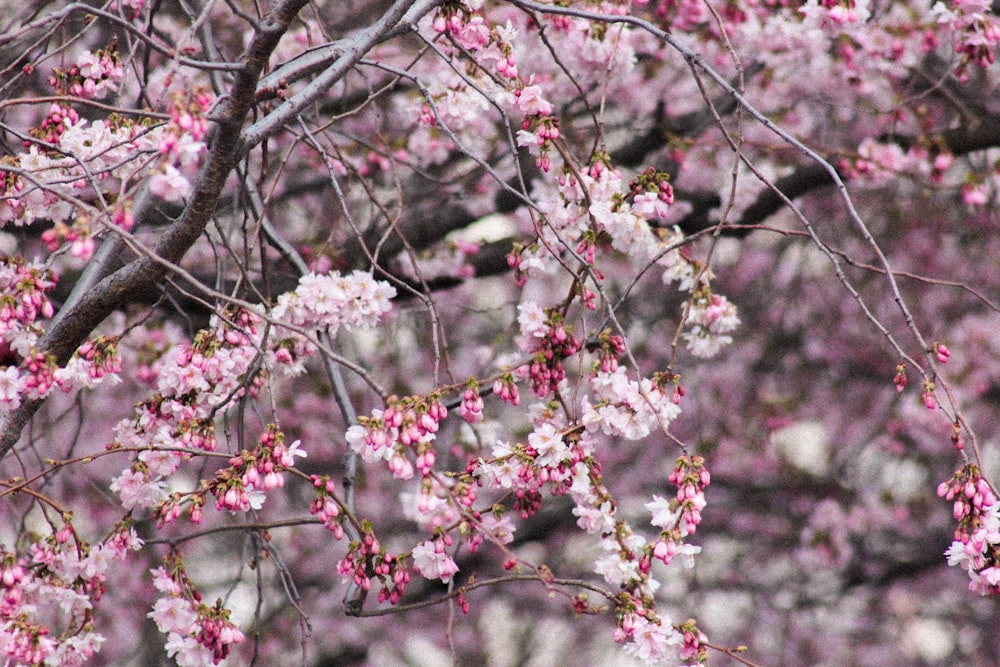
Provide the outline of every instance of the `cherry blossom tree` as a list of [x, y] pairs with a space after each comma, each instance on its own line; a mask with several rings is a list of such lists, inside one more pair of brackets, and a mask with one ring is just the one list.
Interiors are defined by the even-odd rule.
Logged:
[[322, 0], [24, 3], [0, 0], [0, 593], [0, 654], [5, 664], [598, 665], [649, 664], [841, 665], [992, 664], [999, 662], [1000, 506], [997, 501], [1000, 289], [1000, 76], [994, 63], [1000, 22], [983, 0], [758, 2], [695, 0]]

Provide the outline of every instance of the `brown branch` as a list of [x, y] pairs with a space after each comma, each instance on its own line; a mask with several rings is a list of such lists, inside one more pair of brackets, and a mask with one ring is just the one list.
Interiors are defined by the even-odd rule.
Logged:
[[[238, 158], [242, 126], [252, 107], [258, 79], [277, 43], [307, 0], [283, 0], [276, 4], [261, 22], [236, 74], [228, 97], [222, 101], [215, 115], [208, 154], [188, 204], [178, 220], [168, 227], [157, 244], [155, 252], [159, 257], [175, 264], [182, 258], [203, 232], [214, 211], [221, 191]], [[102, 280], [56, 319], [39, 342], [38, 351], [51, 356], [60, 364], [67, 362], [77, 348], [106, 317], [129, 300], [133, 291], [146, 289], [165, 278], [168, 272], [164, 264], [149, 257], [140, 257]], [[42, 400], [28, 400], [0, 418], [0, 459], [17, 443], [24, 427], [41, 405]], [[149, 215], [147, 206], [139, 215]]]

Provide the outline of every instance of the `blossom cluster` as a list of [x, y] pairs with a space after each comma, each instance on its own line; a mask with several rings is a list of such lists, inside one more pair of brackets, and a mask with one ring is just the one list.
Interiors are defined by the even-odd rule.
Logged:
[[[468, 540], [473, 551], [484, 538], [502, 545], [512, 539], [514, 526], [502, 511], [479, 512], [470, 509], [476, 495], [455, 491], [468, 482], [490, 491], [513, 492], [515, 510], [526, 518], [540, 508], [542, 487], [550, 486], [552, 494], [571, 494], [575, 502], [574, 512], [584, 530], [600, 535], [606, 553], [596, 562], [596, 571], [622, 590], [623, 607], [630, 611], [622, 614], [616, 637], [628, 644], [633, 654], [651, 663], [663, 658], [671, 647], [682, 645], [684, 636], [653, 612], [651, 596], [659, 585], [650, 575], [650, 561], [653, 554], [665, 562], [670, 561], [616, 517], [614, 504], [594, 464], [592, 443], [582, 428], [559, 428], [554, 421], [541, 421], [523, 444], [496, 443], [489, 458], [473, 460], [453, 487], [443, 487], [434, 479], [426, 479], [425, 488], [439, 487], [437, 494], [424, 489], [418, 494], [417, 515], [441, 515], [449, 505], [453, 511], [446, 521], [436, 521], [435, 538], [421, 542], [411, 552], [414, 569], [424, 577], [449, 582], [459, 570], [449, 549], [453, 542], [445, 526], [464, 525], [463, 534], [477, 536]], [[699, 549], [681, 544], [682, 537], [694, 532], [704, 505], [703, 492], [708, 476], [699, 457], [680, 462], [669, 480], [678, 486], [677, 510], [668, 529], [678, 536], [672, 550], [692, 557]], [[398, 560], [386, 555], [366, 524], [362, 541], [351, 544], [349, 555], [341, 563], [339, 571], [364, 589], [371, 585], [368, 571], [381, 575], [384, 589], [379, 598], [396, 602], [395, 590], [400, 586], [388, 572]], [[385, 435], [365, 439], [373, 423], [381, 423], [382, 414], [374, 414], [348, 436], [354, 447], [371, 446]], [[668, 522], [654, 514], [654, 524], [667, 528]]]
[[49, 83], [58, 95], [68, 95], [85, 99], [102, 99], [117, 90], [124, 74], [123, 67], [117, 51], [113, 46], [92, 52], [86, 51], [79, 54], [74, 64], [66, 70], [54, 69], [49, 78]]
[[165, 647], [168, 656], [174, 659], [179, 667], [210, 667], [219, 663], [228, 656], [233, 645], [242, 642], [246, 637], [229, 619], [229, 613], [222, 605], [221, 598], [213, 605], [203, 604], [201, 593], [195, 588], [184, 570], [181, 554], [174, 552], [165, 561], [166, 566], [152, 569], [153, 583], [160, 595], [148, 616], [154, 621], [158, 629], [168, 637]]
[[460, 408], [460, 413], [463, 419], [470, 424], [479, 422], [483, 420], [483, 415], [484, 403], [479, 390], [479, 386], [474, 378], [470, 378], [463, 394], [462, 402]]
[[725, 296], [712, 293], [706, 288], [694, 291], [687, 320], [688, 329], [683, 335], [691, 354], [701, 358], [709, 358], [715, 356], [722, 347], [732, 343], [732, 338], [729, 334], [736, 330], [740, 322], [735, 305], [728, 301]]
[[[437, 35], [446, 35], [448, 39], [437, 41], [443, 53], [463, 52], [477, 64], [463, 76], [428, 76], [425, 98], [415, 101], [410, 107], [416, 126], [407, 141], [410, 158], [429, 164], [435, 164], [447, 159], [455, 147], [455, 137], [468, 147], [480, 147], [497, 135], [496, 128], [485, 113], [492, 98], [505, 107], [516, 108], [517, 92], [531, 84], [523, 82], [518, 69], [518, 58], [513, 45], [518, 33], [509, 20], [505, 25], [499, 25], [487, 19], [480, 11], [480, 3], [445, 3], [427, 20], [427, 29]], [[544, 106], [532, 109], [530, 90], [525, 96], [524, 109], [535, 114], [532, 119], [539, 119]]]
[[[8, 172], [0, 186], [0, 226], [12, 222], [21, 226], [43, 219], [55, 224], [43, 233], [43, 239], [51, 252], [68, 243], [73, 256], [87, 261], [94, 251], [94, 238], [108, 223], [128, 230], [133, 222], [127, 212], [129, 196], [122, 197], [123, 186], [136, 180], [135, 156], [145, 153], [161, 156], [148, 172], [150, 192], [172, 203], [187, 197], [191, 189], [189, 178], [206, 148], [207, 116], [215, 98], [203, 88], [192, 86], [175, 92], [169, 105], [170, 122], [156, 126], [148, 119], [133, 119], [113, 114], [102, 120], [83, 120], [67, 102], [53, 102], [41, 124], [31, 132], [37, 141], [29, 142], [28, 151], [4, 159]], [[81, 54], [68, 70], [55, 69], [48, 81], [57, 94], [97, 100], [116, 90], [124, 72], [115, 48], [111, 47]]]
[[[47, 81], [57, 95], [74, 97], [82, 99], [102, 99], [117, 90], [124, 74], [123, 68], [117, 50], [114, 45], [94, 52], [85, 51], [79, 54], [75, 63], [65, 70], [54, 68]], [[81, 119], [73, 106], [66, 102], [59, 101], [51, 104], [47, 114], [38, 127], [31, 130], [31, 136], [54, 145], [58, 145], [62, 134], [70, 127], [77, 124]]]
[[259, 443], [253, 451], [244, 451], [228, 460], [229, 467], [217, 473], [209, 488], [217, 499], [216, 510], [244, 511], [260, 508], [267, 492], [284, 485], [283, 471], [294, 466], [296, 457], [306, 457], [306, 452], [300, 449], [298, 440], [287, 446], [284, 442], [284, 435], [272, 424], [262, 433]]
[[118, 350], [118, 338], [113, 336], [100, 336], [81, 345], [64, 367], [55, 371], [56, 382], [65, 391], [75, 388], [94, 388], [106, 380], [116, 383], [120, 380], [119, 374], [122, 362]]
[[628, 595], [622, 595], [623, 601], [617, 609], [618, 623], [615, 633], [615, 640], [625, 644], [626, 653], [646, 664], [658, 664], [677, 651], [677, 647], [683, 644], [683, 635], [668, 623], [645, 608], [640, 600]]
[[499, 442], [493, 446], [490, 457], [477, 459], [468, 468], [477, 484], [491, 491], [514, 492], [514, 508], [527, 518], [540, 507], [543, 486], [549, 485], [552, 495], [570, 494], [574, 502], [573, 512], [579, 526], [587, 532], [599, 536], [603, 554], [595, 561], [595, 569], [607, 582], [621, 591], [616, 639], [627, 644], [630, 653], [652, 664], [666, 656], [674, 646], [682, 644], [682, 636], [654, 611], [652, 597], [660, 584], [651, 575], [651, 562], [655, 557], [668, 565], [675, 555], [681, 555], [686, 566], [690, 567], [699, 548], [684, 543], [684, 538], [695, 532], [705, 506], [704, 491], [710, 478], [701, 456], [680, 457], [668, 480], [677, 487], [676, 497], [669, 501], [657, 496], [646, 506], [652, 514], [652, 524], [663, 531], [656, 542], [650, 544], [617, 515], [615, 502], [603, 483], [594, 459], [594, 443], [587, 431], [578, 427], [558, 427], [554, 421], [541, 421], [522, 445]]
[[6, 664], [80, 666], [99, 652], [105, 638], [93, 630], [91, 622], [95, 604], [101, 599], [108, 575], [115, 562], [124, 559], [128, 551], [140, 548], [143, 543], [127, 523], [122, 523], [101, 543], [88, 544], [77, 535], [71, 524], [67, 523], [58, 530], [31, 543], [26, 554], [7, 552], [0, 546], [0, 657]]
[[[582, 176], [582, 187], [586, 189], [587, 197], [583, 199], [583, 191], [579, 191], [580, 205], [587, 204], [586, 211], [598, 225], [597, 231], [605, 232], [610, 236], [613, 248], [632, 257], [638, 262], [654, 261], [663, 268], [670, 268], [679, 258], [675, 255], [662, 253], [669, 242], [679, 240], [670, 235], [665, 239], [655, 233], [649, 223], [649, 219], [665, 218], [669, 211], [669, 206], [673, 199], [673, 192], [664, 175], [648, 170], [625, 186], [623, 176], [603, 159], [596, 159]], [[628, 192], [628, 200], [623, 192]]]
[[250, 371], [259, 354], [253, 340], [258, 334], [258, 317], [242, 310], [234, 319], [241, 329], [217, 320], [214, 328], [201, 331], [191, 344], [178, 346], [161, 368], [157, 380], [158, 394], [138, 405], [135, 417], [123, 420], [115, 427], [116, 439], [112, 447], [142, 449], [133, 465], [113, 481], [112, 490], [118, 493], [126, 510], [149, 508], [164, 499], [165, 481], [190, 455], [182, 449], [215, 450], [214, 415], [218, 412], [224, 413], [232, 406], [232, 402], [254, 387]]
[[410, 580], [410, 574], [405, 558], [398, 557], [385, 549], [375, 535], [370, 522], [363, 522], [360, 528], [360, 539], [351, 541], [346, 555], [337, 563], [337, 570], [345, 580], [350, 581], [361, 590], [370, 591], [373, 577], [379, 584], [380, 588], [378, 598], [380, 602], [389, 602], [394, 605], [403, 594]]
[[582, 422], [590, 432], [599, 430], [607, 435], [624, 437], [630, 440], [640, 440], [661, 429], [665, 429], [681, 413], [679, 386], [675, 381], [662, 374], [637, 381], [629, 378], [627, 370], [624, 366], [617, 366], [613, 372], [600, 371], [592, 375], [589, 382], [592, 394], [582, 399]]
[[180, 202], [189, 195], [192, 187], [190, 179], [206, 149], [205, 139], [208, 132], [207, 116], [215, 101], [214, 96], [205, 88], [197, 86], [173, 92], [169, 106], [170, 122], [159, 128], [156, 134], [156, 149], [161, 158], [157, 165], [152, 169], [149, 184], [150, 192], [169, 202]]
[[130, 220], [115, 207], [108, 216], [92, 205], [115, 200], [123, 183], [133, 176], [134, 168], [130, 161], [137, 153], [154, 150], [154, 133], [145, 131], [141, 124], [122, 118], [92, 121], [60, 116], [58, 137], [48, 137], [58, 151], [47, 150], [34, 143], [26, 151], [4, 159], [11, 170], [0, 184], [0, 226], [12, 223], [19, 226], [32, 224], [38, 221], [52, 221], [54, 226], [44, 231], [42, 238], [51, 252], [68, 242], [72, 255], [82, 260], [89, 259], [94, 250], [94, 237], [109, 222], [116, 224]]
[[447, 584], [460, 569], [446, 550], [453, 543], [449, 534], [444, 535], [429, 541], [422, 542], [411, 551], [415, 570], [427, 579], [438, 579]]
[[[54, 102], [49, 107], [45, 116], [37, 127], [31, 128], [31, 136], [53, 145], [58, 145], [62, 134], [69, 128], [79, 123], [81, 119], [76, 109], [66, 103]], [[14, 190], [23, 189], [23, 183], [18, 183], [20, 187]]]
[[414, 477], [414, 465], [424, 478], [429, 476], [436, 460], [436, 452], [433, 445], [441, 421], [447, 417], [448, 411], [438, 394], [428, 396], [390, 397], [384, 410], [375, 409], [370, 416], [361, 417], [358, 424], [353, 425], [347, 430], [346, 439], [350, 447], [367, 462], [384, 461], [395, 478], [405, 480]]
[[[310, 331], [327, 330], [333, 336], [340, 328], [349, 329], [372, 327], [392, 309], [391, 301], [396, 295], [396, 288], [387, 282], [374, 279], [371, 273], [356, 270], [345, 275], [335, 271], [325, 274], [309, 273], [300, 278], [297, 288], [280, 296], [272, 310], [272, 316], [296, 327]], [[291, 364], [298, 370], [295, 360], [313, 353], [314, 347], [300, 334], [279, 326], [280, 343], [275, 346], [277, 361], [283, 364]]]
[[[286, 446], [283, 435], [273, 424], [264, 430], [256, 446], [230, 457], [226, 466], [195, 490], [168, 492], [173, 476], [184, 462], [193, 458], [199, 450], [212, 453], [216, 448], [215, 420], [233, 407], [237, 398], [257, 393], [268, 371], [302, 364], [301, 357], [313, 352], [302, 334], [283, 330], [283, 335], [265, 340], [260, 315], [240, 309], [224, 317], [217, 317], [189, 343], [180, 343], [157, 352], [157, 358], [145, 367], [144, 378], [156, 388], [156, 395], [137, 406], [136, 416], [119, 422], [111, 448], [126, 448], [138, 451], [133, 463], [113, 480], [110, 489], [118, 494], [127, 512], [149, 510], [159, 527], [178, 518], [186, 510], [189, 521], [200, 524], [209, 493], [215, 498], [216, 511], [243, 512], [260, 509], [268, 491], [284, 486], [284, 474], [304, 454], [297, 441]], [[297, 291], [280, 296], [272, 314], [301, 329], [370, 326], [391, 309], [389, 301], [395, 290], [359, 271], [349, 276], [311, 274], [304, 277]], [[183, 665], [200, 665], [217, 663], [243, 635], [229, 621], [226, 609], [201, 605], [192, 583], [158, 575], [155, 583], [164, 595], [152, 615], [167, 637], [167, 652]], [[310, 508], [338, 537], [343, 535], [340, 507], [334, 499], [332, 482], [316, 479], [317, 495]], [[376, 574], [399, 578], [384, 591], [387, 598], [397, 599], [405, 587], [406, 569], [398, 570], [389, 555], [376, 565]], [[364, 560], [372, 555], [359, 546], [353, 552]], [[296, 345], [297, 356], [287, 353]]]
[[676, 497], [669, 501], [657, 495], [646, 506], [652, 515], [651, 523], [662, 531], [655, 543], [649, 543], [618, 517], [613, 499], [601, 481], [599, 471], [577, 464], [569, 491], [575, 502], [573, 512], [578, 518], [578, 525], [589, 533], [600, 535], [603, 555], [596, 560], [595, 569], [607, 582], [621, 590], [616, 612], [618, 623], [614, 636], [617, 642], [626, 644], [626, 652], [649, 664], [656, 664], [669, 655], [677, 653], [684, 659], [698, 653], [697, 642], [689, 641], [688, 632], [681, 633], [655, 611], [653, 597], [660, 584], [651, 574], [651, 563], [655, 558], [668, 566], [676, 555], [681, 555], [684, 567], [692, 567], [699, 547], [684, 543], [684, 538], [694, 533], [701, 520], [700, 510], [705, 506], [704, 491], [710, 478], [701, 457], [684, 455], [678, 459], [668, 481], [677, 487]]
[[662, 529], [659, 540], [655, 544], [651, 554], [668, 565], [677, 553], [685, 557], [685, 564], [690, 566], [692, 556], [700, 551], [700, 547], [693, 547], [682, 542], [684, 538], [695, 533], [701, 521], [701, 511], [706, 505], [704, 492], [711, 479], [702, 456], [683, 456], [678, 458], [669, 478], [670, 483], [677, 487], [677, 491], [673, 499], [667, 500], [655, 494], [652, 502], [646, 504], [646, 508], [652, 513], [651, 524]]
[[[609, 156], [597, 152], [586, 169], [565, 165], [558, 175], [559, 189], [549, 189], [547, 184], [536, 184], [538, 210], [544, 214], [543, 224], [536, 227], [538, 242], [517, 245], [507, 260], [521, 285], [529, 274], [550, 273], [559, 268], [558, 249], [572, 247], [585, 262], [594, 265], [597, 240], [610, 237], [612, 248], [628, 255], [639, 266], [653, 261], [665, 269], [664, 282], [680, 281], [681, 290], [693, 288], [693, 266], [677, 252], [683, 236], [676, 230], [651, 228], [649, 221], [667, 218], [673, 199], [673, 191], [665, 174], [649, 168], [630, 181], [627, 194], [623, 194], [623, 178], [611, 165]], [[559, 138], [559, 120], [551, 115], [554, 107], [545, 99], [545, 87], [530, 83], [515, 91], [508, 98], [526, 117], [518, 136], [518, 145], [530, 147], [544, 172], [550, 168], [549, 153]], [[614, 48], [609, 47], [608, 33], [592, 31], [587, 23], [562, 17], [549, 17], [553, 24], [549, 38], [582, 43], [568, 48], [584, 55], [594, 52], [596, 62], [631, 63], [629, 54], [631, 31], [615, 33]], [[593, 309], [593, 292], [580, 284], [581, 303]], [[590, 75], [584, 71], [572, 75], [584, 77]], [[622, 8], [608, 6], [605, 10], [616, 11]], [[598, 56], [605, 48], [611, 52]]]
[[[27, 151], [4, 158], [5, 176], [0, 185], [0, 226], [13, 222], [18, 225], [31, 224], [39, 220], [52, 221], [55, 226], [43, 232], [43, 240], [52, 252], [64, 242], [71, 244], [72, 255], [85, 260], [93, 253], [93, 236], [101, 231], [102, 225], [121, 217], [119, 207], [112, 206], [121, 193], [123, 185], [135, 176], [134, 156], [155, 150], [157, 130], [149, 131], [149, 123], [113, 114], [102, 120], [86, 121], [68, 102], [53, 102], [39, 125], [30, 131], [35, 141], [27, 142]], [[69, 70], [54, 70], [48, 81], [57, 94], [98, 100], [116, 89], [123, 76], [122, 65], [114, 47], [81, 53]]]
[[342, 512], [335, 493], [335, 485], [328, 475], [311, 475], [310, 478], [316, 490], [316, 494], [310, 504], [309, 512], [320, 520], [323, 526], [332, 533], [337, 540], [343, 539], [344, 531], [341, 523], [342, 519]]
[[[146, 372], [147, 380], [156, 382], [157, 394], [139, 405], [135, 416], [118, 423], [113, 447], [141, 450], [132, 466], [115, 478], [111, 489], [118, 493], [126, 510], [151, 508], [166, 499], [166, 481], [195, 450], [215, 451], [216, 443], [214, 419], [230, 410], [237, 398], [257, 392], [266, 375], [258, 370], [301, 369], [302, 358], [314, 351], [301, 334], [289, 333], [289, 337], [275, 336], [264, 342], [260, 315], [241, 309], [226, 319], [216, 317], [190, 344], [177, 345]], [[349, 276], [309, 274], [303, 278], [298, 291], [281, 295], [272, 314], [303, 328], [369, 326], [390, 310], [391, 286], [372, 280], [370, 274], [357, 272]], [[280, 477], [274, 477], [276, 468], [291, 466], [287, 461], [303, 454], [295, 447], [284, 448], [282, 437], [273, 442], [261, 440], [261, 451], [238, 463], [239, 471], [213, 488], [222, 509], [245, 510], [262, 501], [260, 494], [280, 483]], [[162, 518], [173, 518], [178, 509], [172, 505]], [[197, 518], [201, 505], [192, 502], [191, 510]]]
[[930, 150], [925, 146], [915, 145], [905, 149], [897, 144], [866, 137], [858, 146], [856, 155], [851, 159], [842, 159], [840, 165], [846, 175], [852, 179], [857, 179], [870, 186], [882, 186], [902, 174], [912, 174], [929, 180], [934, 183], [942, 183], [948, 171], [955, 163], [955, 156], [947, 151], [938, 149]]
[[1000, 595], [1000, 504], [989, 483], [981, 475], [977, 465], [969, 463], [955, 472], [949, 481], [940, 483], [937, 490], [938, 495], [953, 503], [953, 515], [958, 524], [954, 533], [954, 541], [946, 552], [949, 565], [960, 567], [966, 571], [970, 579], [969, 589], [984, 595]]
[[629, 182], [629, 191], [632, 198], [631, 205], [634, 212], [647, 220], [666, 218], [669, 212], [669, 208], [674, 202], [674, 194], [673, 189], [669, 182], [669, 174], [657, 171], [654, 167], [650, 167]]
[[[731, 333], [738, 327], [739, 321], [735, 306], [722, 295], [713, 293], [708, 284], [711, 274], [683, 255], [680, 249], [684, 236], [676, 229], [653, 229], [649, 220], [666, 218], [675, 195], [666, 175], [650, 167], [631, 180], [623, 194], [623, 177], [609, 165], [606, 158], [598, 156], [583, 174], [560, 176], [558, 194], [550, 199], [542, 198], [539, 207], [545, 213], [547, 225], [540, 234], [546, 243], [516, 246], [508, 260], [521, 285], [531, 273], [551, 272], [559, 263], [545, 249], [573, 242], [583, 261], [594, 266], [598, 244], [595, 240], [604, 234], [611, 239], [611, 247], [643, 266], [654, 264], [663, 269], [662, 279], [665, 284], [677, 283], [679, 289], [690, 293], [684, 338], [692, 355], [704, 358], [712, 357], [732, 341]], [[538, 337], [539, 325], [544, 322], [535, 303], [524, 304], [535, 324], [529, 336], [524, 331], [524, 311], [519, 316], [523, 338]], [[580, 285], [581, 304], [593, 310], [593, 293]]]
[[[449, 581], [458, 571], [451, 549], [453, 540], [447, 530], [461, 525], [473, 552], [484, 539], [502, 545], [513, 539], [514, 526], [500, 507], [481, 512], [472, 508], [478, 494], [474, 488], [513, 493], [513, 509], [526, 518], [540, 508], [543, 487], [549, 486], [553, 494], [564, 494], [590, 478], [589, 466], [593, 464], [592, 445], [580, 428], [560, 428], [557, 421], [544, 420], [537, 425], [525, 443], [510, 444], [498, 441], [488, 457], [471, 461], [464, 475], [444, 480], [433, 472], [435, 453], [432, 445], [439, 421], [446, 416], [437, 398], [407, 397], [403, 399], [391, 399], [385, 410], [376, 410], [348, 430], [348, 443], [368, 461], [383, 460], [396, 477], [407, 478], [413, 474], [408, 456], [415, 456], [423, 479], [419, 492], [406, 500], [408, 516], [425, 524], [435, 532], [435, 537], [418, 544], [411, 553], [414, 569], [425, 577]], [[341, 572], [363, 587], [370, 585], [364, 573], [379, 550], [371, 538], [352, 545], [350, 554], [342, 563]], [[376, 565], [385, 557], [378, 555]]]
[[244, 450], [228, 460], [228, 466], [216, 472], [214, 478], [195, 491], [185, 494], [174, 492], [153, 507], [152, 514], [160, 526], [179, 517], [182, 511], [182, 502], [187, 502], [189, 519], [193, 524], [201, 523], [207, 494], [211, 493], [216, 499], [216, 511], [242, 512], [261, 509], [269, 491], [284, 486], [283, 472], [295, 466], [295, 458], [306, 456], [298, 440], [286, 446], [284, 442], [284, 436], [273, 423], [264, 430], [256, 447], [252, 450]]
[[518, 320], [521, 328], [519, 344], [522, 350], [532, 355], [530, 363], [515, 369], [515, 373], [522, 378], [530, 380], [532, 390], [539, 398], [557, 390], [566, 375], [566, 370], [563, 362], [581, 349], [581, 344], [573, 334], [572, 327], [565, 326], [563, 317], [555, 308], [542, 310], [533, 301], [520, 304]]
[[435, 32], [448, 34], [462, 48], [475, 55], [479, 64], [492, 64], [498, 74], [507, 79], [518, 79], [518, 72], [516, 59], [509, 41], [515, 36], [509, 24], [506, 29], [499, 28], [470, 6], [479, 3], [449, 3], [439, 9], [433, 18], [432, 27]]
[[804, 16], [807, 24], [819, 26], [829, 34], [836, 35], [845, 27], [862, 23], [871, 15], [867, 0], [858, 1], [854, 0], [812, 0], [804, 5], [800, 10]]
[[23, 398], [35, 399], [45, 397], [55, 386], [67, 392], [78, 388], [93, 388], [105, 380], [117, 383], [121, 362], [117, 349], [117, 338], [100, 336], [83, 344], [64, 367], [59, 368], [51, 357], [35, 350], [35, 345], [41, 333], [40, 319], [53, 317], [54, 309], [46, 294], [56, 285], [55, 275], [40, 264], [26, 262], [18, 258], [2, 258], [0, 262], [0, 348], [3, 352], [0, 362], [0, 406], [10, 409], [18, 408]]
[[471, 472], [478, 485], [497, 490], [512, 490], [516, 493], [514, 506], [525, 519], [536, 512], [541, 502], [541, 491], [544, 485], [551, 484], [553, 495], [566, 493], [572, 481], [576, 464], [591, 454], [591, 442], [579, 436], [579, 429], [563, 430], [553, 421], [546, 421], [537, 425], [528, 436], [526, 443], [510, 443], [499, 441], [492, 447], [490, 458], [479, 458]]
[[40, 333], [36, 321], [40, 318], [52, 318], [55, 309], [46, 294], [56, 286], [57, 276], [38, 262], [27, 262], [21, 258], [8, 257], [0, 259], [0, 338], [4, 347], [25, 357], [37, 340]]
[[940, 1], [935, 3], [932, 9], [939, 23], [950, 25], [956, 31], [957, 37], [954, 49], [962, 58], [957, 71], [961, 74], [969, 62], [974, 63], [982, 67], [986, 67], [994, 63], [996, 56], [995, 51], [997, 43], [1000, 43], [1000, 22], [992, 12], [990, 3], [983, 0], [958, 0], [946, 4]]
[[436, 471], [431, 476], [421, 479], [419, 488], [403, 491], [400, 495], [403, 516], [427, 531], [432, 533], [457, 527], [470, 539], [470, 543], [476, 543], [476, 537], [471, 531], [470, 521], [477, 515], [472, 505], [477, 498], [478, 486], [466, 476], [461, 475], [457, 478]]

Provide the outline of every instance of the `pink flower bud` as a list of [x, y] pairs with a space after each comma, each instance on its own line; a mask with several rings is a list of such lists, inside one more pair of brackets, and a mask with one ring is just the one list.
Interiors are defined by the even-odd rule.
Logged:
[[937, 401], [933, 391], [933, 383], [925, 383], [924, 391], [921, 396], [925, 406], [929, 410], [935, 410], [937, 407]]
[[907, 379], [905, 371], [905, 364], [901, 362], [897, 366], [895, 375], [893, 379], [893, 383], [896, 389], [897, 393], [901, 393], [907, 384]]
[[946, 363], [951, 355], [949, 349], [943, 344], [935, 343], [934, 349], [937, 359], [941, 363]]

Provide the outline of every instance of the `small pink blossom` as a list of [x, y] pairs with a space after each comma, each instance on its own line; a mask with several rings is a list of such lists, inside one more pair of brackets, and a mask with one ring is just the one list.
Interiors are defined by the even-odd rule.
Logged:
[[652, 514], [651, 524], [662, 529], [667, 529], [672, 528], [680, 517], [681, 511], [675, 502], [654, 494], [653, 501], [645, 504], [645, 506]]
[[487, 46], [491, 38], [489, 27], [482, 16], [477, 15], [470, 18], [457, 32], [457, 38], [462, 47], [470, 51], [475, 51], [483, 48]]
[[510, 517], [506, 514], [498, 518], [491, 512], [483, 516], [480, 521], [479, 530], [495, 541], [501, 544], [507, 544], [514, 540], [515, 527]]
[[21, 394], [23, 390], [23, 380], [17, 368], [13, 366], [10, 366], [0, 369], [0, 403], [4, 404], [7, 409], [15, 409], [20, 406], [21, 400]]
[[428, 579], [439, 579], [447, 584], [460, 569], [445, 551], [445, 545], [443, 540], [439, 538], [429, 542], [423, 542], [413, 549], [412, 556], [415, 569], [423, 576]]
[[128, 511], [153, 507], [165, 497], [165, 486], [163, 482], [157, 479], [151, 479], [148, 474], [133, 469], [129, 469], [122, 472], [110, 485], [111, 490], [119, 494], [123, 507]]
[[185, 176], [172, 165], [167, 164], [163, 166], [161, 170], [153, 174], [149, 182], [149, 188], [151, 193], [167, 202], [174, 203], [180, 202], [190, 194], [192, 188], [191, 184]]
[[970, 183], [962, 186], [962, 197], [965, 204], [976, 207], [983, 206], [988, 202], [988, 194], [986, 188], [983, 184]]
[[537, 85], [529, 85], [521, 89], [515, 93], [517, 107], [527, 116], [547, 116], [551, 115], [553, 108], [551, 104], [542, 97], [541, 88]]
[[175, 596], [161, 597], [154, 603], [153, 610], [146, 615], [153, 619], [160, 631], [164, 633], [173, 632], [186, 635], [195, 626], [198, 616], [196, 612], [185, 599]]

